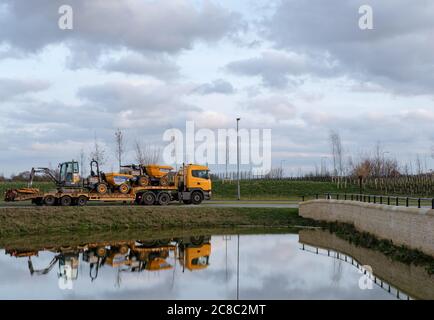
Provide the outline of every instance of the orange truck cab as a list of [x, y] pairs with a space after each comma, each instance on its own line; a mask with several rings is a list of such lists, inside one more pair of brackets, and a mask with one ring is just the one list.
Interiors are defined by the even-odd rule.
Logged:
[[179, 172], [179, 175], [181, 175], [181, 181], [180, 188], [182, 199], [186, 204], [198, 204], [205, 200], [210, 200], [212, 193], [212, 183], [210, 178], [209, 169], [207, 166], [203, 166], [194, 164], [184, 165]]
[[209, 259], [211, 252], [211, 244], [207, 243], [197, 246], [190, 246], [184, 247], [180, 254], [181, 264], [186, 268], [191, 271], [199, 270], [207, 268], [209, 265]]

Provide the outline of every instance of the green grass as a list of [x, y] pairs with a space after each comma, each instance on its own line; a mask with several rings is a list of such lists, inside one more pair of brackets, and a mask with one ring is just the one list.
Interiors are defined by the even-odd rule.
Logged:
[[[338, 189], [336, 183], [326, 182], [298, 181], [281, 180], [243, 180], [240, 182], [241, 196], [241, 200], [300, 200], [299, 196], [306, 195], [314, 196], [319, 193], [320, 197], [329, 192], [334, 193], [338, 192], [343, 193], [359, 193], [359, 188], [352, 186], [347, 189]], [[213, 199], [218, 200], [237, 200], [237, 182], [235, 181], [222, 183], [222, 181], [213, 181]]]
[[146, 230], [155, 230], [171, 228], [183, 228], [187, 229], [198, 228], [221, 227], [258, 226], [286, 227], [291, 226], [315, 226], [315, 221], [298, 216], [298, 209], [276, 208], [224, 208], [180, 206], [158, 207], [124, 206], [108, 207], [92, 206], [94, 207], [45, 207], [23, 208], [0, 208], [0, 236], [42, 234], [99, 231]]

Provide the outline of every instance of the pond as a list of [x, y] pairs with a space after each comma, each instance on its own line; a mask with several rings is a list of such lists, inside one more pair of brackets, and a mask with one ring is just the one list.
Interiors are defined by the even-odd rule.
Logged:
[[0, 252], [0, 299], [394, 299], [433, 298], [434, 282], [423, 270], [389, 261], [378, 253], [357, 248], [324, 231], [303, 230], [299, 233], [246, 234], [187, 236], [162, 239], [94, 242], [76, 245], [49, 246], [35, 249], [6, 245]]

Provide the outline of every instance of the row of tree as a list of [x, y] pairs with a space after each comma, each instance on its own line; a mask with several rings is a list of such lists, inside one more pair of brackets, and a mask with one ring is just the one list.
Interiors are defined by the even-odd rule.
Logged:
[[[131, 146], [127, 142], [124, 133], [119, 129], [117, 129], [114, 134], [114, 156], [119, 167], [120, 168], [123, 163], [126, 152], [133, 151], [135, 164], [139, 164], [146, 165], [160, 162], [162, 149], [158, 146], [138, 140], [137, 138]], [[82, 147], [77, 158], [79, 163], [82, 176], [86, 176], [88, 171], [87, 170], [88, 164], [94, 158], [102, 168], [108, 164], [109, 154], [107, 150], [95, 135], [94, 140], [87, 153]], [[0, 182], [8, 181], [19, 182], [28, 181], [30, 176], [30, 171], [24, 171], [17, 174], [12, 174], [10, 178], [6, 178], [3, 174], [0, 174]], [[43, 175], [34, 176], [34, 181], [50, 181], [50, 177]], [[58, 174], [58, 168], [53, 168], [50, 164], [48, 167], [56, 174]]]

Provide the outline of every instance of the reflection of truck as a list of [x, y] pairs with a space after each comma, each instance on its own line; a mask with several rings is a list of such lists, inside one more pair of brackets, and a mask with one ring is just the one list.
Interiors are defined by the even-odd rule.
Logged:
[[178, 250], [178, 258], [182, 266], [186, 268], [191, 271], [203, 269], [207, 268], [209, 264], [209, 259], [211, 251], [210, 237], [202, 237], [192, 237], [188, 240], [183, 240], [179, 241]]
[[[54, 247], [37, 249], [13, 248], [6, 248], [4, 253], [19, 258], [28, 257], [28, 267], [31, 275], [47, 275], [58, 264], [58, 277], [65, 281], [76, 280], [78, 276], [79, 260], [80, 254], [82, 254], [82, 261], [89, 263], [89, 275], [92, 281], [97, 278], [100, 268], [104, 266], [116, 268], [123, 272], [159, 271], [172, 269], [177, 260], [183, 268], [192, 271], [208, 268], [211, 251], [210, 236], [193, 236], [187, 237], [153, 240], [113, 241], [89, 243], [79, 245]], [[55, 254], [50, 263], [41, 269], [35, 267], [31, 257], [37, 257], [39, 251], [47, 250]]]
[[[59, 165], [60, 171], [57, 175], [47, 168], [32, 169], [30, 176], [28, 187], [19, 189], [11, 189], [5, 192], [5, 201], [31, 201], [35, 204], [48, 206], [57, 205], [67, 206], [74, 205], [84, 206], [89, 201], [100, 201], [125, 202], [147, 205], [159, 204], [166, 205], [172, 201], [178, 201], [188, 204], [199, 204], [204, 200], [211, 199], [211, 183], [208, 167], [192, 164], [183, 165], [178, 172], [164, 172], [171, 167], [152, 165], [146, 167], [147, 171], [141, 171], [138, 176], [132, 170], [128, 173], [109, 173], [105, 174], [99, 170], [99, 165], [94, 159], [91, 163], [91, 176], [85, 179], [80, 179], [78, 162], [74, 161], [66, 162]], [[43, 192], [36, 188], [32, 188], [33, 177], [38, 173], [44, 173], [56, 184], [56, 191]], [[165, 178], [164, 183], [157, 184], [150, 182], [145, 184], [141, 179], [145, 173], [157, 175], [160, 180]]]

